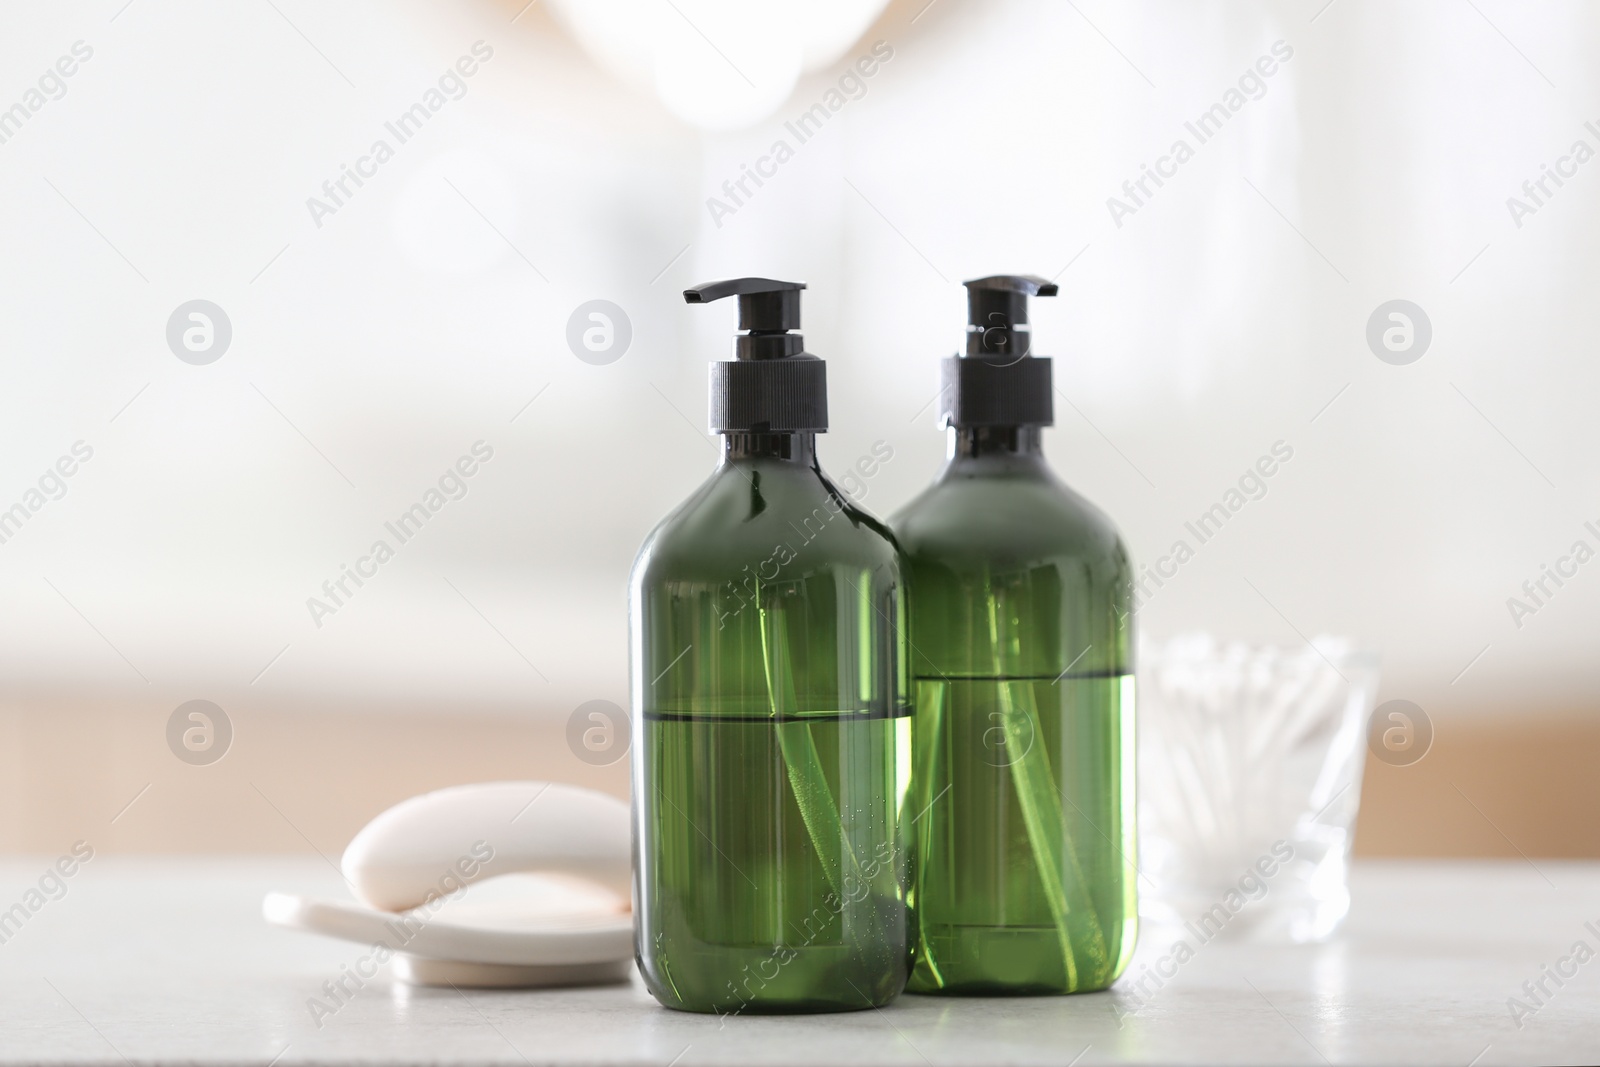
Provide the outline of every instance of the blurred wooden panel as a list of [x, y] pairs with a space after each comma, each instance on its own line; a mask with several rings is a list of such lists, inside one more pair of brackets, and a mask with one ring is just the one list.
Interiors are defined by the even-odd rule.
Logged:
[[556, 779], [628, 797], [628, 760], [597, 768], [579, 760], [567, 746], [565, 719], [513, 707], [469, 714], [444, 708], [350, 710], [303, 706], [288, 709], [265, 707], [238, 696], [220, 701], [233, 725], [234, 737], [224, 757], [208, 766], [193, 766], [175, 757], [166, 742], [167, 719], [180, 701], [138, 707], [102, 705], [61, 707], [46, 703], [0, 709], [0, 851], [56, 851], [80, 838], [106, 850], [147, 852], [318, 851], [336, 860], [351, 837], [374, 815], [409, 796], [454, 784], [502, 779]]
[[[222, 701], [235, 730], [227, 755], [209, 766], [190, 766], [173, 755], [166, 742], [167, 720], [178, 701], [150, 700], [141, 704], [11, 700], [0, 708], [0, 851], [57, 852], [79, 838], [112, 852], [317, 851], [335, 860], [353, 834], [379, 811], [409, 796], [451, 784], [509, 778], [544, 778], [584, 785], [627, 797], [628, 760], [597, 767], [578, 759], [566, 742], [566, 719], [529, 707], [466, 711], [437, 707], [358, 709], [301, 704], [285, 708], [238, 694]], [[1513, 717], [1439, 719], [1433, 748], [1421, 762], [1401, 769], [1368, 759], [1357, 840], [1357, 853], [1376, 856], [1539, 857], [1600, 857], [1600, 716], [1518, 714]]]
[[1356, 846], [1358, 854], [1380, 856], [1479, 857], [1600, 857], [1600, 714], [1536, 714], [1519, 711], [1492, 718], [1474, 716], [1435, 720], [1434, 746], [1420, 762], [1408, 767], [1392, 767], [1368, 758]]

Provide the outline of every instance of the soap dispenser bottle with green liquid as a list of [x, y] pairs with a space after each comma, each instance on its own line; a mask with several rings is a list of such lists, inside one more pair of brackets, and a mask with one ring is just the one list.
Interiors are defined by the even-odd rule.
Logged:
[[815, 436], [828, 429], [825, 362], [805, 352], [799, 331], [801, 283], [742, 278], [699, 286], [684, 293], [689, 304], [737, 297], [740, 325], [734, 360], [711, 363], [711, 429], [720, 436], [721, 459], [708, 479], [649, 535], [635, 563], [630, 587], [636, 952], [646, 987], [666, 1007], [721, 1014], [852, 1010], [882, 1005], [902, 991], [911, 965], [906, 902], [911, 741], [904, 636], [905, 593], [891, 532], [841, 492], [818, 465]]
[[1028, 297], [1056, 295], [1056, 285], [1032, 276], [997, 276], [967, 281], [969, 321], [965, 354], [943, 361], [942, 420], [949, 432], [948, 459], [932, 485], [900, 512], [892, 524], [906, 558], [915, 713], [913, 792], [915, 868], [912, 903], [916, 963], [907, 991], [975, 995], [1068, 993], [1106, 988], [1127, 966], [1137, 931], [1133, 642], [1130, 561], [1113, 523], [1053, 474], [1042, 453], [1041, 430], [1053, 422], [1051, 361], [1031, 353]]

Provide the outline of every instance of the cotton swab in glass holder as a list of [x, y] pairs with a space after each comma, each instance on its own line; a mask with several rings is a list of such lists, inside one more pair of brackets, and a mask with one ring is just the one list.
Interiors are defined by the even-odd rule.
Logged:
[[1349, 909], [1348, 864], [1363, 767], [1365, 728], [1377, 687], [1377, 657], [1345, 640], [1325, 637], [1295, 648], [1222, 643], [1204, 634], [1146, 643], [1140, 650], [1139, 812], [1141, 845], [1140, 914], [1145, 923], [1200, 942], [1220, 937], [1295, 943], [1324, 940], [1337, 928]]

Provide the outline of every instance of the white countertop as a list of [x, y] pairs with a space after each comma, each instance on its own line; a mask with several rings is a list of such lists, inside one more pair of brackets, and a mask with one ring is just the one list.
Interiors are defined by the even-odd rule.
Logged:
[[[269, 888], [339, 897], [343, 888], [329, 865], [315, 858], [188, 859], [98, 856], [68, 881], [66, 895], [42, 905], [0, 948], [0, 1063], [407, 1064], [850, 1065], [1185, 1063], [1433, 1063], [1458, 1065], [1600, 1063], [1600, 958], [1585, 963], [1543, 1006], [1518, 1029], [1506, 1001], [1581, 940], [1600, 951], [1600, 889], [1600, 864], [1540, 860], [1530, 863], [1367, 862], [1356, 868], [1352, 916], [1335, 942], [1312, 948], [1269, 948], [1212, 942], [1133, 1015], [1118, 1017], [1136, 1002], [1119, 992], [1052, 998], [960, 999], [905, 996], [884, 1010], [825, 1016], [714, 1018], [659, 1008], [639, 984], [549, 992], [413, 990], [378, 977], [319, 1029], [306, 1003], [364, 951], [361, 947], [267, 926], [260, 916], [260, 899]], [[0, 912], [23, 898], [54, 857], [0, 860]], [[1143, 945], [1129, 975], [1150, 959]]]

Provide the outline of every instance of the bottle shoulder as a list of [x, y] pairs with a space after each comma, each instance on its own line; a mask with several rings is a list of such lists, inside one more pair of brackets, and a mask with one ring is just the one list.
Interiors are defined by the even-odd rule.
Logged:
[[1127, 551], [1114, 523], [1101, 509], [1067, 485], [1044, 464], [963, 464], [952, 462], [931, 485], [893, 516], [891, 523], [903, 553], [914, 564], [941, 564], [958, 570], [1032, 566], [1052, 562], [1075, 562], [1104, 565], [1120, 570], [1128, 568]]
[[1039, 463], [951, 464], [924, 492], [894, 516], [893, 523], [906, 563], [913, 673], [926, 677], [1000, 676], [1056, 679], [1069, 669], [1082, 675], [1126, 673], [1131, 663], [1132, 567], [1124, 545], [1110, 518]]
[[648, 534], [634, 566], [634, 582], [687, 577], [706, 578], [736, 574], [746, 567], [776, 559], [797, 575], [838, 564], [875, 570], [886, 566], [898, 574], [898, 552], [891, 528], [851, 501], [820, 469], [783, 462], [754, 460], [720, 465], [702, 485]]

